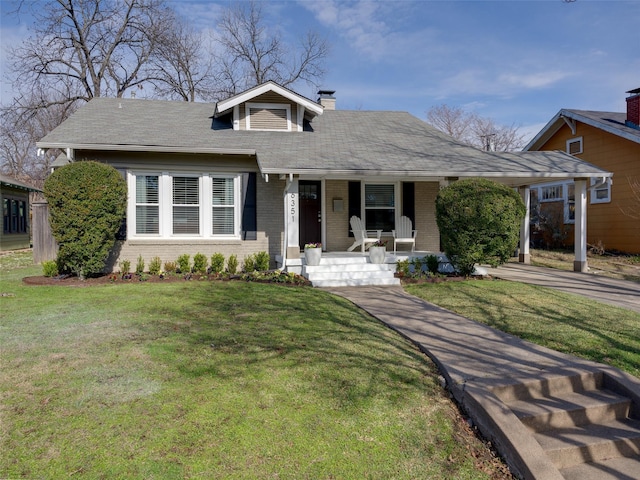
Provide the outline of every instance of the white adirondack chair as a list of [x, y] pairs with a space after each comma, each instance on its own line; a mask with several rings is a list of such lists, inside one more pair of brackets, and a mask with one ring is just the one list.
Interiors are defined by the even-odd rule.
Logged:
[[406, 216], [402, 216], [399, 220], [395, 230], [391, 231], [394, 239], [394, 256], [396, 253], [398, 243], [404, 243], [411, 244], [411, 251], [413, 252], [415, 249], [415, 242], [417, 231], [412, 229], [412, 223], [410, 219]]
[[375, 237], [369, 235], [372, 232], [367, 232], [361, 219], [356, 216], [351, 216], [350, 221], [351, 229], [355, 237], [355, 241], [346, 251], [353, 251], [356, 247], [361, 246], [362, 253], [365, 253], [365, 250], [369, 244], [376, 242], [380, 239], [382, 231], [377, 229]]

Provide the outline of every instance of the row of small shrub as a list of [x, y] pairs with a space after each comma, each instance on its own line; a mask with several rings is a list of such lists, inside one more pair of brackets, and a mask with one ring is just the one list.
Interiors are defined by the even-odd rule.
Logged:
[[[226, 271], [225, 268], [225, 256], [220, 253], [214, 253], [209, 260], [206, 255], [197, 252], [193, 257], [193, 264], [189, 254], [183, 254], [179, 256], [175, 262], [165, 262], [163, 266], [161, 259], [157, 256], [152, 258], [149, 264], [148, 273], [153, 275], [157, 275], [164, 271], [165, 273], [172, 274], [178, 273], [183, 274], [195, 273], [196, 274], [219, 274], [226, 273], [233, 275], [238, 273], [239, 263], [236, 255], [230, 255], [226, 262]], [[270, 259], [268, 252], [263, 251], [246, 256], [244, 259], [242, 271], [246, 273], [256, 271], [269, 271]], [[140, 255], [137, 260], [136, 265], [135, 272], [138, 276], [145, 272], [145, 259]], [[131, 263], [128, 259], [120, 262], [120, 271], [122, 275], [127, 275], [131, 273]]]
[[406, 259], [397, 262], [396, 271], [401, 277], [408, 277], [433, 276], [439, 274], [439, 258], [435, 255], [430, 255], [421, 258], [417, 257], [410, 260]]

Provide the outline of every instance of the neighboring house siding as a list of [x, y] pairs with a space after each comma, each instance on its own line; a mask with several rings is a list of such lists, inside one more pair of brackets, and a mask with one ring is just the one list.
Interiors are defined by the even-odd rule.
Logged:
[[[575, 134], [564, 124], [553, 137], [542, 146], [539, 150], [565, 150], [567, 140], [578, 137], [583, 138], [583, 152], [575, 157], [614, 173], [611, 189], [611, 201], [607, 203], [590, 203], [593, 192], [589, 192], [587, 204], [587, 242], [591, 245], [602, 244], [606, 250], [615, 250], [631, 253], [640, 253], [640, 222], [624, 214], [623, 210], [634, 207], [640, 212], [640, 207], [628, 180], [640, 179], [640, 144], [631, 141], [577, 121]], [[572, 228], [567, 237], [571, 243], [573, 237]]]
[[0, 208], [2, 208], [3, 218], [2, 228], [0, 230], [0, 251], [30, 248], [30, 224], [29, 193], [22, 189], [17, 189], [4, 185], [0, 186]]
[[[179, 255], [202, 253], [209, 257], [214, 253], [222, 253], [227, 258], [234, 253], [241, 263], [246, 256], [262, 251], [267, 251], [272, 257], [272, 266], [275, 266], [275, 256], [280, 254], [283, 240], [282, 228], [284, 215], [284, 206], [282, 194], [285, 183], [272, 177], [267, 184], [257, 173], [256, 193], [257, 201], [256, 209], [257, 225], [256, 240], [184, 237], [172, 238], [134, 238], [128, 231], [128, 239], [118, 243], [110, 260], [110, 267], [118, 271], [121, 260], [129, 260], [133, 266], [141, 254], [147, 265], [153, 257], [158, 256], [164, 262], [175, 262]], [[223, 173], [236, 173], [257, 172], [256, 160], [220, 156], [128, 153], [85, 152], [77, 153], [77, 158], [97, 160], [112, 165], [124, 174], [128, 171], [155, 171], [184, 172], [193, 174], [222, 172]]]

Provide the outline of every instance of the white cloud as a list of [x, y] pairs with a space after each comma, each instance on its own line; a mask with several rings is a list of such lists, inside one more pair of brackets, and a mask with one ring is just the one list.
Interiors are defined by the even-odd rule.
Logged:
[[570, 74], [566, 72], [556, 71], [545, 71], [543, 72], [525, 74], [515, 74], [511, 73], [503, 74], [498, 76], [498, 82], [503, 85], [514, 86], [519, 88], [534, 89], [547, 87], [567, 78]]

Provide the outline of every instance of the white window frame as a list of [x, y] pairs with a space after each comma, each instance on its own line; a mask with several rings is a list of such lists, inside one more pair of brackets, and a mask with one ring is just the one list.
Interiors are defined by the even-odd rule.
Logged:
[[[371, 181], [361, 181], [361, 217], [364, 225], [366, 225], [366, 213], [368, 209], [366, 206], [366, 185], [392, 185], [394, 189], [394, 225], [397, 225], [398, 220], [399, 216], [399, 202], [401, 202], [400, 195], [400, 182], [380, 181], [373, 182]], [[378, 207], [381, 209], [387, 209], [390, 207]]]
[[[245, 104], [245, 124], [247, 130], [260, 131], [291, 131], [292, 128], [291, 123], [291, 104], [260, 103], [249, 103], [249, 102]], [[255, 109], [282, 109], [286, 110], [287, 122], [287, 130], [275, 129], [265, 129], [251, 128], [250, 121], [250, 113], [252, 108]]]
[[[565, 198], [564, 196], [567, 189], [565, 183], [559, 183], [557, 184], [552, 184], [541, 186], [539, 188], [539, 192], [538, 196], [539, 202], [554, 202], [561, 201]], [[552, 198], [544, 198], [544, 190], [553, 188], [561, 188], [561, 192], [558, 194], [556, 191], [556, 195]]]
[[[179, 171], [164, 172], [137, 170], [127, 170], [128, 188], [127, 239], [162, 239], [166, 240], [192, 238], [190, 239], [231, 240], [241, 240], [242, 199], [241, 195], [242, 175], [238, 173], [198, 173]], [[199, 181], [199, 234], [173, 234], [173, 177], [197, 177]], [[158, 175], [159, 193], [159, 234], [136, 234], [136, 177]], [[213, 222], [212, 178], [234, 178], [234, 228], [233, 234], [217, 235], [212, 234]]]
[[[580, 137], [572, 138], [567, 140], [566, 143], [566, 153], [568, 153], [572, 155], [582, 154], [583, 152], [583, 138], [582, 136]], [[570, 151], [570, 145], [574, 143], [578, 143], [579, 145], [579, 151], [572, 153]]]
[[[596, 189], [590, 189], [590, 204], [594, 204], [611, 203], [611, 182], [606, 180], [605, 184]], [[597, 197], [597, 192], [605, 190], [607, 194], [605, 198], [599, 199]], [[601, 179], [599, 178], [591, 178], [590, 185], [592, 186], [597, 184]]]
[[[564, 224], [575, 224], [575, 183], [571, 182], [566, 184], [563, 190], [564, 214]], [[569, 198], [569, 193], [570, 187], [573, 187], [573, 199], [572, 202]], [[571, 218], [571, 205], [573, 205], [574, 219]]]

